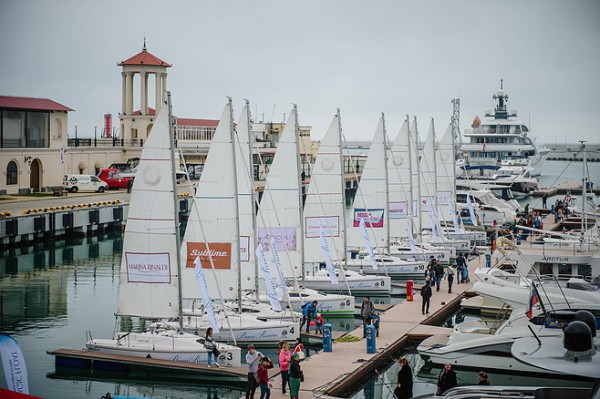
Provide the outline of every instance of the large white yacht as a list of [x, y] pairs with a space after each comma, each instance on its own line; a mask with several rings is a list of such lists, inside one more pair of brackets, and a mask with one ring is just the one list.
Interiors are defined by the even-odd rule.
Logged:
[[466, 157], [465, 162], [471, 165], [495, 165], [500, 162], [518, 158], [527, 159], [530, 166], [536, 176], [540, 174], [542, 165], [550, 150], [538, 144], [531, 135], [528, 127], [524, 122], [517, 120], [517, 109], [507, 110], [508, 95], [504, 91], [501, 79], [501, 87], [493, 97], [498, 103], [493, 112], [489, 108], [484, 112], [486, 117], [483, 121], [476, 117], [470, 129], [466, 129], [463, 135], [465, 140], [460, 149]]

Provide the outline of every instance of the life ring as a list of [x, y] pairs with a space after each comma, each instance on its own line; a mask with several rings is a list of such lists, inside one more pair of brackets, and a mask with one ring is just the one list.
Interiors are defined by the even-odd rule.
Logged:
[[566, 194], [564, 197], [564, 202], [568, 204], [568, 202], [569, 204], [572, 198], [570, 194]]

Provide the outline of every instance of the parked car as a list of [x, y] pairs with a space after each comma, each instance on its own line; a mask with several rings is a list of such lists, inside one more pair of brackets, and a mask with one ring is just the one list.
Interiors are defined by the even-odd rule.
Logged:
[[128, 176], [126, 177], [122, 176], [116, 168], [107, 168], [102, 170], [98, 176], [99, 179], [107, 183], [109, 189], [127, 188], [129, 180], [131, 180], [134, 178]]
[[103, 192], [109, 188], [108, 184], [97, 177], [93, 175], [73, 174], [69, 174], [63, 176], [63, 185], [64, 189], [69, 191], [73, 193], [80, 191], [88, 191]]

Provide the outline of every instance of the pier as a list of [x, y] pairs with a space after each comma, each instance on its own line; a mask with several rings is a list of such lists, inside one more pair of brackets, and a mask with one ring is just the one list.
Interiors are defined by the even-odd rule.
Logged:
[[[535, 197], [560, 195], [564, 194], [577, 195], [581, 195], [583, 191], [582, 188], [582, 184], [581, 180], [574, 180], [551, 187], [538, 189], [531, 192], [531, 195]], [[588, 182], [587, 192], [592, 193], [596, 195], [600, 195], [600, 188], [594, 187], [594, 185]]]

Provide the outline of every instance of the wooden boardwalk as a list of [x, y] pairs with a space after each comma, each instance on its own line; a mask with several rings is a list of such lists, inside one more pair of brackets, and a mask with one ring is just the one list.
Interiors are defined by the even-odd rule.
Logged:
[[[575, 180], [567, 182], [551, 187], [538, 189], [531, 192], [531, 196], [540, 197], [545, 195], [550, 196], [570, 193], [572, 195], [582, 195], [582, 185], [581, 180]], [[597, 195], [600, 194], [600, 188], [594, 188], [591, 190], [587, 190], [588, 193], [592, 192]]]

